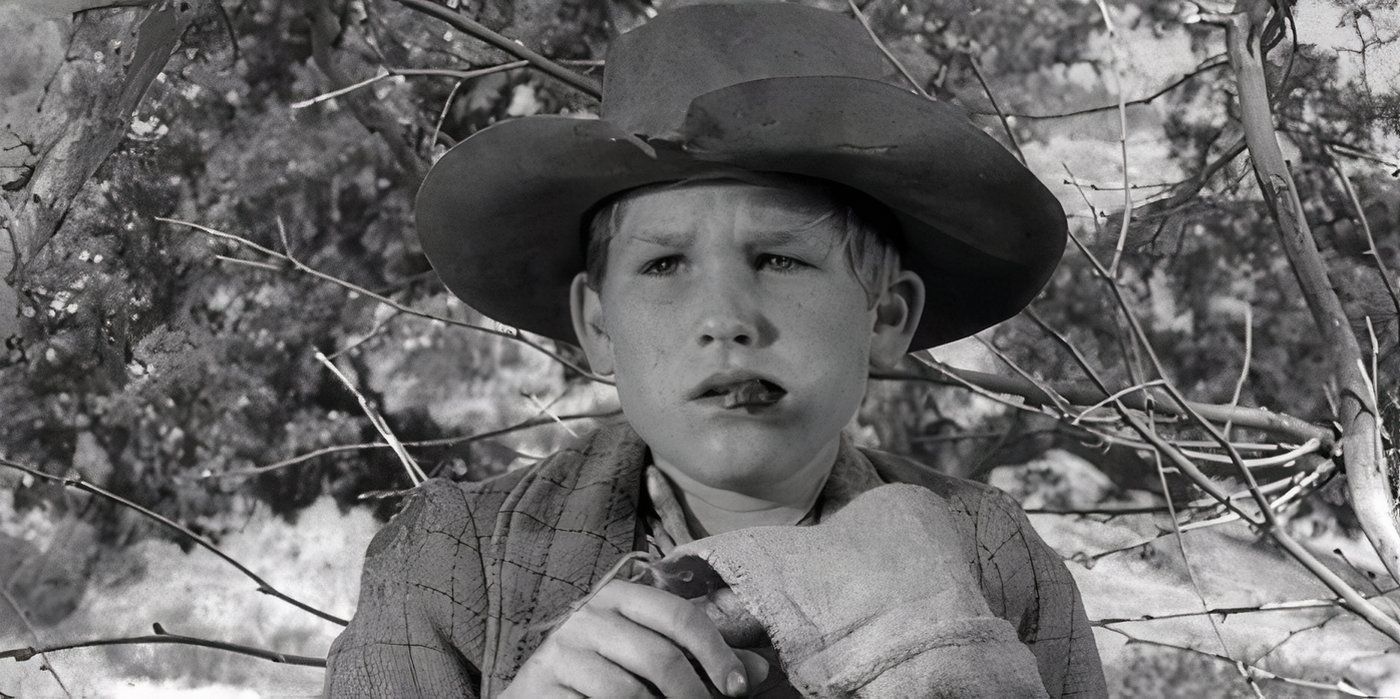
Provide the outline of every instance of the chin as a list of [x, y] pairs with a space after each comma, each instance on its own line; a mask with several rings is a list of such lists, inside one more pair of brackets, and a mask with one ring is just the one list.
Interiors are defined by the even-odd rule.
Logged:
[[694, 446], [686, 452], [686, 458], [681, 461], [688, 474], [710, 486], [735, 491], [749, 491], [782, 481], [806, 467], [817, 455], [823, 445], [812, 442], [803, 443], [777, 435], [759, 433], [754, 435], [740, 434], [720, 435], [704, 444]]

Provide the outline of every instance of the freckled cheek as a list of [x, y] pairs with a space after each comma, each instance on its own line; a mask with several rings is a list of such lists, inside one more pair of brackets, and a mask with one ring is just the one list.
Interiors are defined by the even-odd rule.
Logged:
[[646, 381], [654, 388], [661, 388], [655, 383], [669, 379], [673, 369], [668, 359], [677, 333], [675, 329], [667, 326], [664, 320], [651, 317], [630, 318], [613, 339], [618, 369], [632, 379]]

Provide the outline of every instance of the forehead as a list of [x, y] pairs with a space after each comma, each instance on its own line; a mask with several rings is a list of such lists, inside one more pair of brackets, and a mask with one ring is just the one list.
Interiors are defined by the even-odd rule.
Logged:
[[686, 237], [712, 230], [720, 230], [742, 237], [806, 231], [814, 226], [829, 230], [837, 230], [839, 225], [819, 226], [824, 222], [841, 223], [837, 215], [841, 208], [832, 195], [812, 186], [777, 184], [760, 184], [731, 180], [702, 180], [690, 182], [666, 184], [643, 188], [627, 194], [619, 200], [615, 213], [613, 234], [617, 237], [650, 239]]

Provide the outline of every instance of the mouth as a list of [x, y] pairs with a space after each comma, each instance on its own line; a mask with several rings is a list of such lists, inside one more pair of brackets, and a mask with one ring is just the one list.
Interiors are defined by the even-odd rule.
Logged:
[[715, 400], [725, 409], [740, 408], [758, 408], [770, 406], [781, 400], [787, 393], [786, 389], [770, 379], [746, 373], [716, 374], [701, 383], [691, 395], [691, 400]]

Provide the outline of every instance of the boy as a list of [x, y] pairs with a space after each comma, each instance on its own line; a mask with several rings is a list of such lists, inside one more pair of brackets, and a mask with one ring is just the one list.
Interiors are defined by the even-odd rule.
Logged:
[[[480, 311], [522, 329], [581, 344], [594, 371], [614, 377], [626, 419], [533, 466], [479, 483], [427, 482], [369, 546], [358, 613], [330, 651], [327, 691], [330, 695], [671, 696], [964, 696], [1102, 695], [1105, 689], [1093, 638], [1070, 574], [1007, 496], [887, 454], [856, 449], [840, 436], [863, 397], [870, 368], [894, 365], [903, 354], [968, 335], [1017, 313], [1041, 287], [1063, 251], [1065, 222], [1059, 204], [1025, 168], [953, 109], [885, 83], [883, 57], [853, 19], [786, 3], [675, 8], [616, 40], [609, 51], [600, 120], [532, 116], [495, 125], [465, 140], [436, 163], [418, 196], [418, 224], [425, 251], [449, 289]], [[700, 594], [682, 594], [607, 575], [632, 550], [669, 562], [704, 561], [684, 580], [723, 578]]]

